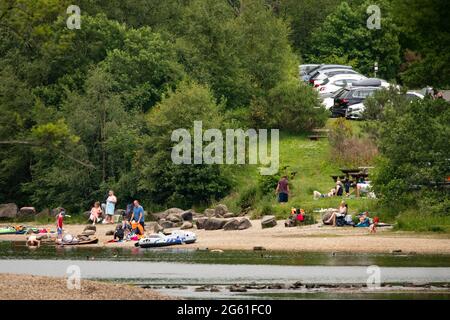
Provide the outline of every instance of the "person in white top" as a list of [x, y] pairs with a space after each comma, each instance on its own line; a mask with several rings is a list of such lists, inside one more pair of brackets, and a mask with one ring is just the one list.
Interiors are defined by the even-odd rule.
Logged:
[[113, 221], [113, 217], [115, 210], [115, 206], [117, 202], [117, 199], [112, 190], [110, 190], [109, 193], [109, 195], [106, 201], [106, 212], [105, 223], [110, 223], [110, 224], [114, 223]]
[[336, 221], [338, 217], [344, 217], [346, 216], [348, 211], [348, 207], [344, 201], [343, 200], [340, 204], [340, 205], [337, 212], [333, 212], [329, 219], [326, 222], [325, 220], [325, 224], [331, 224], [334, 226], [336, 226]]

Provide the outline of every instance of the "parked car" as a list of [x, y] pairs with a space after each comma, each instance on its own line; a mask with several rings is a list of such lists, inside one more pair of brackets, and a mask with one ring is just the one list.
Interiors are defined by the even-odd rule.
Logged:
[[334, 69], [328, 69], [315, 72], [310, 78], [309, 83], [315, 87], [318, 87], [318, 85], [322, 84], [325, 79], [338, 75], [345, 74], [359, 74], [359, 73], [352, 69], [343, 69], [338, 68]]
[[[363, 117], [364, 110], [365, 112], [365, 107], [363, 103], [359, 103], [349, 106], [346, 110], [346, 112], [345, 117], [350, 120], [361, 120], [365, 117]], [[405, 97], [404, 98], [411, 102], [418, 99], [424, 99], [424, 95], [421, 94], [416, 92], [410, 91], [409, 91], [404, 94], [401, 94]]]
[[362, 120], [363, 118], [363, 114], [365, 110], [365, 107], [363, 103], [358, 103], [348, 107], [346, 111], [345, 117], [350, 120]]
[[322, 64], [310, 70], [303, 78], [304, 82], [308, 82], [310, 78], [313, 74], [314, 73], [318, 71], [322, 71], [328, 69], [334, 69], [338, 68], [343, 69], [352, 69], [352, 67], [350, 66], [341, 65], [333, 64]]
[[334, 98], [340, 94], [344, 89], [345, 88], [342, 88], [333, 93], [329, 96], [321, 96], [322, 100], [322, 104], [325, 108], [326, 110], [330, 110], [332, 106], [333, 108], [334, 102]]
[[377, 78], [367, 78], [360, 81], [355, 82], [354, 81], [353, 86], [362, 87], [367, 87], [371, 86], [372, 87], [379, 86], [384, 88], [388, 88], [392, 85], [385, 80]]
[[406, 99], [413, 101], [419, 99], [424, 99], [425, 96], [423, 94], [413, 91], [407, 91], [405, 95]]
[[361, 103], [368, 97], [374, 94], [378, 90], [380, 90], [384, 87], [378, 86], [364, 86], [360, 87], [351, 87], [345, 88], [339, 92], [339, 94], [334, 97], [334, 104], [330, 109], [332, 117], [345, 117], [346, 113], [348, 107], [355, 104]]
[[323, 96], [331, 95], [333, 93], [344, 87], [351, 86], [355, 82], [365, 79], [368, 79], [364, 76], [359, 74], [339, 74], [334, 76], [324, 79], [321, 83], [316, 85], [317, 90], [318, 90], [320, 95]]
[[302, 77], [306, 75], [313, 69], [321, 65], [317, 64], [301, 64], [303, 65], [299, 65], [299, 73], [300, 77]]

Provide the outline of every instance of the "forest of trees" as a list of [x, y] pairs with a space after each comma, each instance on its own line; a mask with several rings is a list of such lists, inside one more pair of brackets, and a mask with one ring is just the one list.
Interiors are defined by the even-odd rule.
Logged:
[[[447, 89], [450, 85], [449, 12], [446, 2], [435, 0], [381, 0], [376, 3], [382, 8], [381, 30], [368, 30], [366, 9], [373, 1], [351, 0], [345, 2], [333, 0], [136, 0], [1, 0], [0, 5], [0, 203], [9, 202], [45, 207], [63, 206], [74, 211], [83, 211], [96, 199], [102, 199], [109, 189], [115, 190], [124, 202], [138, 197], [143, 203], [185, 207], [223, 197], [232, 189], [233, 183], [220, 166], [198, 165], [187, 168], [170, 163], [170, 141], [162, 138], [174, 129], [191, 126], [193, 120], [202, 120], [205, 127], [277, 128], [296, 133], [323, 126], [327, 118], [315, 91], [301, 83], [298, 78], [298, 64], [303, 63], [345, 63], [366, 74], [371, 74], [375, 60], [380, 63], [379, 76], [412, 88], [429, 85]], [[67, 6], [77, 4], [81, 10], [81, 29], [67, 29]]]

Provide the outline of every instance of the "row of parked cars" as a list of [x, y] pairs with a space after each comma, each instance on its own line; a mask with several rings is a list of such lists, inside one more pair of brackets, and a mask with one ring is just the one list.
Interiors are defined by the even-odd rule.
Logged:
[[[388, 82], [382, 79], [374, 78], [369, 78], [355, 71], [351, 66], [332, 64], [305, 64], [299, 66], [299, 70], [300, 78], [311, 85], [317, 90], [325, 108], [330, 111], [331, 117], [345, 117], [348, 119], [363, 119], [364, 108], [364, 102], [366, 98], [372, 95], [378, 90], [392, 86]], [[410, 100], [425, 98], [422, 94], [411, 91], [406, 92], [406, 98]]]

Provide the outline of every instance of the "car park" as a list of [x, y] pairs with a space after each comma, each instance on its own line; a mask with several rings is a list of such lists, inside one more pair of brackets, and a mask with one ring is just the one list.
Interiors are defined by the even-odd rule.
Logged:
[[318, 87], [318, 85], [322, 84], [325, 79], [339, 75], [348, 74], [356, 75], [360, 73], [352, 69], [343, 69], [337, 68], [335, 69], [328, 69], [320, 71], [315, 72], [310, 78], [309, 83], [315, 87]]
[[[362, 103], [358, 103], [356, 104], [350, 105], [346, 110], [345, 117], [350, 120], [360, 120], [364, 119], [363, 114], [365, 110], [365, 105]], [[407, 93], [401, 94], [404, 98], [411, 102], [415, 100], [422, 99], [424, 99], [424, 95], [421, 94], [413, 91], [408, 91]]]
[[359, 74], [340, 74], [324, 79], [321, 83], [316, 85], [316, 88], [321, 96], [326, 96], [330, 95], [335, 92], [344, 87], [351, 86], [356, 82], [361, 80], [368, 79], [364, 76]]
[[322, 64], [310, 70], [303, 78], [304, 82], [308, 82], [310, 78], [315, 72], [319, 71], [323, 71], [329, 69], [338, 69], [336, 68], [343, 69], [352, 69], [352, 67], [350, 66], [334, 64]]
[[300, 77], [306, 76], [312, 69], [314, 69], [320, 65], [318, 64], [301, 64], [303, 65], [299, 65], [299, 73]]
[[380, 86], [364, 86], [362, 87], [355, 87], [345, 88], [341, 91], [334, 98], [334, 104], [330, 109], [332, 117], [344, 117], [346, 114], [347, 108], [352, 105], [363, 102], [366, 98], [374, 94], [377, 90], [381, 90], [383, 88]]

